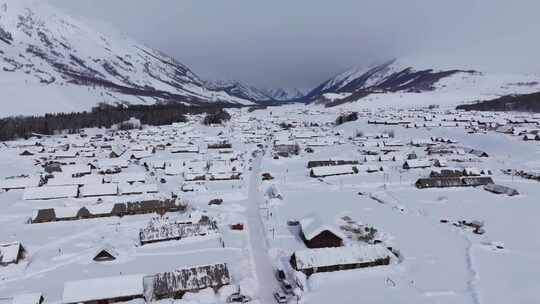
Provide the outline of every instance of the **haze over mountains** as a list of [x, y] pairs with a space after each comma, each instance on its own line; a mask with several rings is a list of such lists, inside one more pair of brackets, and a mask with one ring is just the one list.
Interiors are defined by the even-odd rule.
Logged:
[[[515, 75], [493, 75], [467, 69], [452, 69], [424, 66], [416, 61], [394, 59], [368, 68], [354, 68], [330, 78], [308, 92], [297, 89], [280, 88], [270, 89], [257, 88], [239, 81], [210, 81], [202, 79], [188, 67], [170, 56], [116, 33], [101, 33], [41, 1], [23, 0], [0, 0], [0, 86], [5, 97], [2, 103], [3, 115], [28, 114], [40, 114], [48, 112], [65, 112], [87, 110], [101, 102], [113, 104], [150, 104], [168, 102], [178, 102], [191, 105], [197, 105], [209, 102], [219, 102], [233, 104], [248, 104], [272, 101], [293, 101], [318, 104], [335, 105], [362, 100], [375, 94], [391, 98], [398, 93], [429, 93], [455, 94], [451, 101], [456, 104], [501, 96], [506, 94], [529, 93], [540, 90], [537, 76]], [[431, 103], [446, 102], [434, 99]]]
[[230, 80], [228, 81], [207, 81], [206, 86], [214, 90], [222, 90], [233, 96], [234, 96], [256, 102], [275, 101], [289, 101], [303, 98], [307, 94], [299, 89], [295, 88], [290, 89], [288, 88], [276, 88], [270, 89], [262, 88], [258, 88], [236, 80]]

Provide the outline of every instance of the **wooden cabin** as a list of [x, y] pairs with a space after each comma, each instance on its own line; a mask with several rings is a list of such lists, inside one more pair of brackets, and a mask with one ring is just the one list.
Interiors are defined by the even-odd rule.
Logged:
[[493, 182], [492, 177], [432, 177], [428, 178], [419, 178], [415, 184], [415, 186], [420, 189], [431, 188], [461, 187], [470, 186], [481, 186], [486, 185]]
[[154, 301], [162, 299], [171, 298], [177, 299], [182, 298], [185, 293], [190, 292], [196, 292], [208, 288], [212, 288], [216, 292], [222, 287], [231, 283], [231, 279], [227, 265], [226, 263], [217, 264], [178, 269], [172, 272], [159, 273], [152, 277], [145, 278], [145, 283], [152, 287], [153, 292], [149, 300]]
[[328, 166], [347, 165], [355, 165], [359, 164], [359, 161], [355, 160], [324, 160], [320, 161], [308, 161], [307, 166], [308, 169], [316, 167]]
[[299, 250], [294, 252], [289, 260], [291, 265], [294, 270], [299, 271], [309, 276], [315, 273], [328, 272], [361, 268], [390, 265], [392, 253], [386, 248], [380, 245], [365, 245], [363, 246], [354, 246], [326, 248]]
[[58, 221], [64, 221], [95, 218], [106, 217], [142, 214], [157, 213], [162, 214], [166, 212], [175, 212], [185, 210], [186, 204], [173, 199], [166, 199], [164, 200], [150, 200], [122, 203], [106, 204], [78, 207], [61, 207], [42, 209], [35, 211], [31, 220], [32, 223], [44, 223]]
[[310, 176], [315, 178], [319, 177], [323, 177], [343, 175], [355, 174], [359, 172], [357, 167], [353, 165], [337, 165], [333, 166], [322, 166], [314, 167], [309, 170], [309, 174]]
[[336, 228], [330, 225], [325, 224], [321, 221], [319, 217], [314, 216], [312, 217], [308, 217], [300, 220], [300, 235], [305, 244], [309, 248], [315, 248], [338, 247], [343, 246], [344, 235]]

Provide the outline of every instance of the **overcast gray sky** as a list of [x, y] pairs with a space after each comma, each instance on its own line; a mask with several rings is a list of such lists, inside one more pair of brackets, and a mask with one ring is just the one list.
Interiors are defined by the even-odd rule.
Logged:
[[237, 79], [262, 87], [290, 87], [311, 88], [333, 75], [350, 67], [367, 65], [393, 57], [411, 56], [439, 63], [444, 66], [473, 67], [487, 71], [540, 73], [540, 41], [539, 0], [333, 0], [85, 0], [48, 0], [73, 16], [107, 23], [148, 46], [161, 50], [189, 66], [204, 79]]

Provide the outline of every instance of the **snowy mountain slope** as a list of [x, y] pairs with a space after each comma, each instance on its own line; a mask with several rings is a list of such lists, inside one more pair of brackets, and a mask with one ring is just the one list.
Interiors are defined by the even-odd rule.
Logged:
[[341, 106], [349, 110], [353, 109], [399, 109], [434, 106], [435, 105], [443, 109], [453, 109], [459, 105], [475, 103], [478, 101], [490, 100], [509, 95], [520, 94], [526, 94], [540, 91], [540, 86], [539, 84], [540, 76], [516, 74], [485, 74], [481, 73], [469, 74], [456, 73], [437, 82], [432, 90], [419, 93], [403, 91], [374, 93], [366, 93], [362, 97], [358, 97], [358, 93], [350, 94], [341, 93], [344, 97], [340, 99], [333, 99], [325, 104], [329, 106]]
[[528, 112], [533, 112], [540, 113], [540, 92], [533, 92], [535, 93], [524, 94], [520, 94], [506, 95], [495, 99], [489, 100], [485, 100], [477, 103], [460, 105], [456, 108], [469, 111], [473, 110], [480, 111], [505, 111]]
[[[74, 108], [87, 109], [99, 102], [111, 102], [150, 103], [172, 101], [192, 104], [217, 101], [236, 103], [251, 103], [247, 100], [232, 96], [222, 91], [214, 91], [205, 87], [203, 81], [187, 67], [168, 56], [120, 35], [104, 35], [55, 9], [42, 1], [22, 0], [0, 0], [0, 85], [11, 89], [24, 86], [25, 92], [17, 94], [23, 104], [28, 104], [29, 100], [35, 100], [45, 91], [62, 99], [64, 92], [65, 87], [74, 87], [84, 101], [74, 101]], [[20, 114], [17, 105], [11, 104], [7, 112]], [[54, 100], [42, 100], [41, 102], [51, 104]], [[72, 96], [64, 96], [64, 100], [70, 100]], [[56, 109], [52, 104], [52, 110]]]
[[217, 91], [223, 91], [227, 93], [232, 96], [252, 101], [265, 101], [273, 99], [265, 93], [266, 92], [257, 88], [253, 86], [248, 85], [240, 81], [231, 80], [229, 81], [210, 81], [206, 83], [206, 87], [212, 90]]
[[294, 88], [274, 88], [272, 89], [265, 89], [264, 91], [267, 96], [274, 100], [281, 101], [293, 100], [301, 98], [305, 96], [305, 92], [301, 91], [300, 89]]
[[207, 82], [206, 85], [210, 90], [220, 90], [226, 92], [231, 95], [240, 98], [256, 102], [275, 101], [289, 101], [298, 99], [304, 97], [305, 93], [298, 89], [294, 88], [283, 88], [261, 89], [244, 83], [240, 81], [232, 80], [234, 81], [217, 81]]
[[309, 99], [313, 100], [326, 93], [357, 93], [374, 92], [394, 92], [401, 91], [416, 92], [433, 90], [435, 83], [444, 78], [457, 73], [466, 73], [471, 74], [475, 71], [453, 70], [442, 70], [426, 69], [420, 70], [406, 64], [395, 59], [364, 69], [355, 68], [344, 72], [326, 81], [311, 91], [307, 96]]
[[457, 104], [485, 98], [491, 98], [507, 94], [532, 92], [539, 88], [538, 83], [540, 77], [532, 75], [512, 75], [483, 73], [468, 69], [450, 69], [418, 68], [423, 65], [401, 60], [393, 59], [382, 64], [364, 69], [352, 69], [342, 73], [326, 81], [311, 91], [306, 97], [308, 102], [322, 103], [331, 106], [362, 100], [391, 99], [395, 100], [395, 96], [416, 96], [417, 100], [423, 99], [419, 95], [429, 96], [432, 104], [438, 104], [438, 94], [452, 100], [451, 104]]

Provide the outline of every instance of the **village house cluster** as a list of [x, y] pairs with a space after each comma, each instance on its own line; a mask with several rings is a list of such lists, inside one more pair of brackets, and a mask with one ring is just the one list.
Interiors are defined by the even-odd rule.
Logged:
[[[173, 299], [207, 303], [311, 301], [320, 292], [333, 292], [333, 288], [355, 288], [356, 280], [383, 282], [372, 286], [379, 291], [408, 282], [403, 290], [416, 290], [416, 283], [405, 273], [412, 268], [424, 279], [444, 263], [454, 249], [469, 243], [501, 252], [505, 243], [493, 239], [491, 228], [498, 223], [480, 213], [467, 214], [475, 204], [498, 204], [503, 207], [525, 198], [540, 175], [532, 166], [519, 166], [521, 162], [491, 143], [504, 140], [535, 150], [540, 117], [533, 115], [464, 112], [434, 108], [341, 110], [336, 108], [286, 106], [230, 109], [231, 121], [206, 125], [204, 115], [189, 116], [189, 122], [157, 127], [145, 126], [131, 130], [89, 129], [74, 134], [36, 135], [30, 138], [1, 143], [0, 201], [6, 205], [6, 214], [0, 221], [7, 229], [0, 234], [0, 292], [8, 303], [43, 303], [111, 303], [133, 301], [149, 302]], [[59, 277], [58, 284], [38, 284], [46, 276]], [[437, 266], [424, 267], [424, 259]], [[462, 236], [467, 242], [453, 240]]]
[[[49, 263], [68, 255], [79, 255], [79, 260], [99, 264], [108, 263], [109, 267], [123, 270], [97, 275], [90, 279], [78, 279], [75, 271], [73, 280], [65, 280], [62, 295], [39, 288], [41, 284], [33, 284], [21, 292], [5, 295], [13, 303], [22, 298], [38, 303], [50, 301], [68, 303], [110, 303], [142, 299], [148, 302], [166, 298], [180, 298], [185, 294], [213, 288], [216, 294], [237, 297], [240, 282], [245, 274], [231, 275], [226, 258], [209, 265], [194, 260], [192, 265], [170, 261], [159, 271], [150, 272], [136, 266], [124, 269], [121, 261], [137, 260], [138, 251], [147, 248], [159, 257], [160, 253], [155, 244], [160, 242], [186, 250], [200, 243], [212, 250], [227, 250], [227, 241], [234, 243], [243, 238], [242, 234], [226, 231], [244, 221], [219, 221], [220, 211], [207, 204], [219, 205], [224, 201], [222, 197], [233, 196], [244, 191], [244, 176], [250, 173], [249, 163], [252, 158], [252, 150], [266, 139], [266, 130], [253, 128], [252, 123], [236, 117], [236, 127], [221, 125], [203, 127], [200, 123], [202, 116], [193, 116], [191, 122], [159, 127], [143, 127], [130, 130], [104, 129], [89, 129], [76, 134], [48, 136], [36, 135], [28, 139], [2, 143], [2, 154], [11, 156], [20, 169], [9, 175], [4, 170], [0, 182], [0, 195], [16, 202], [14, 208], [22, 207], [20, 224], [34, 226], [52, 237], [64, 237], [54, 234], [55, 225], [63, 226], [67, 237], [71, 231], [103, 231], [103, 235], [90, 242], [82, 242], [83, 250], [77, 250], [61, 241], [54, 248], [42, 249], [30, 235], [12, 236], [5, 240], [0, 240], [0, 280], [24, 280], [25, 273], [30, 276], [33, 270], [26, 265]], [[98, 268], [89, 263], [88, 272]]]

